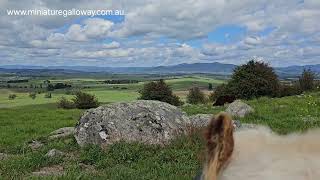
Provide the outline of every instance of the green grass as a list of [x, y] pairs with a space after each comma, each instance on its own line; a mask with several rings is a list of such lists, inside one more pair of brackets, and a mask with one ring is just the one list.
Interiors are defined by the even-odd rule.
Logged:
[[197, 76], [194, 77], [189, 77], [174, 79], [166, 80], [166, 83], [174, 90], [187, 90], [193, 87], [206, 88], [204, 89], [208, 88], [208, 84], [212, 82], [213, 86], [220, 84], [221, 84], [225, 81], [221, 80]]
[[53, 104], [46, 105], [38, 105], [18, 107], [12, 108], [0, 109], [0, 151], [6, 151], [11, 150], [13, 151], [21, 147], [27, 141], [41, 137], [46, 136], [51, 132], [59, 128], [69, 126], [75, 126], [80, 116], [82, 111], [77, 109], [71, 110], [67, 110], [59, 109]]
[[[46, 104], [53, 103], [57, 102], [62, 96], [66, 97], [70, 99], [73, 97], [71, 95], [59, 94], [52, 93], [52, 98], [45, 98], [45, 93], [37, 94], [35, 99], [33, 99], [29, 97], [29, 93], [20, 93], [14, 92], [7, 90], [2, 90], [3, 93], [0, 94], [0, 108], [5, 108], [21, 106], [36, 105]], [[9, 100], [8, 98], [9, 94], [15, 94], [17, 95], [16, 99], [12, 100]]]
[[121, 102], [127, 102], [135, 100], [139, 97], [139, 93], [133, 91], [119, 90], [118, 91], [114, 90], [107, 90], [109, 91], [101, 90], [88, 90], [90, 91], [85, 91], [96, 96], [100, 102], [104, 103]]
[[[29, 97], [29, 93], [21, 93], [13, 92], [9, 90], [2, 90], [1, 94], [0, 95], [0, 108], [7, 108], [20, 106], [37, 105], [41, 105], [45, 104], [56, 103], [61, 97], [65, 97], [71, 100], [73, 96], [71, 95], [61, 94], [63, 93], [58, 91], [56, 92], [52, 92], [52, 98], [45, 98], [45, 93], [37, 94], [37, 98], [33, 99]], [[137, 99], [139, 95], [137, 92], [125, 90], [99, 90], [92, 89], [88, 90], [83, 90], [86, 92], [92, 94], [96, 96], [100, 102], [105, 103], [120, 102], [126, 102], [130, 101], [135, 100]], [[17, 98], [13, 100], [9, 100], [8, 98], [9, 94], [16, 94]]]
[[[250, 105], [255, 109], [255, 112], [245, 117], [240, 119], [244, 123], [249, 123], [260, 124], [268, 126], [274, 131], [280, 134], [285, 134], [293, 132], [302, 131], [312, 128], [320, 127], [320, 92], [315, 93], [309, 93], [305, 95], [301, 96], [294, 96], [279, 98], [270, 98], [264, 97], [248, 101], [246, 102]], [[214, 114], [221, 110], [226, 109], [222, 107], [213, 107], [210, 105], [200, 105], [202, 106], [194, 105], [182, 107], [190, 115], [195, 114], [199, 114], [203, 113], [205, 114], [212, 113]]]
[[242, 119], [243, 122], [267, 125], [274, 131], [281, 134], [285, 134], [298, 131], [305, 131], [312, 128], [320, 127], [320, 93], [307, 94], [303, 96], [295, 96], [280, 98], [273, 99], [267, 98], [261, 98], [247, 102], [256, 110], [256, 112]]

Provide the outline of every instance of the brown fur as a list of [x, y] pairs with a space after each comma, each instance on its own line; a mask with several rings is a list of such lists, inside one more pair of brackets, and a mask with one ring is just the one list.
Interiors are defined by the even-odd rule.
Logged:
[[216, 180], [218, 175], [225, 165], [226, 165], [232, 154], [234, 146], [233, 129], [234, 129], [233, 124], [231, 118], [228, 114], [224, 113], [220, 113], [211, 120], [208, 126], [205, 134], [206, 142], [207, 142], [206, 163], [204, 171], [204, 180]]
[[320, 129], [311, 130], [303, 134], [293, 134], [282, 136], [275, 134], [268, 128], [261, 126], [251, 129], [241, 130], [233, 134], [233, 130], [231, 118], [226, 113], [221, 113], [212, 120], [209, 125], [205, 136], [207, 143], [206, 161], [201, 179], [208, 180], [296, 180], [316, 180], [320, 179], [320, 143], [319, 139], [320, 135]]

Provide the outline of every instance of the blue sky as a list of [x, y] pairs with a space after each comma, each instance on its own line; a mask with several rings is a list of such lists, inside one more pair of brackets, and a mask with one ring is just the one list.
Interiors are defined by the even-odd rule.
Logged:
[[[170, 65], [183, 63], [214, 62], [240, 64], [254, 58], [269, 63], [274, 66], [281, 66], [315, 64], [320, 64], [320, 24], [317, 23], [320, 16], [320, 0], [314, 0], [258, 0], [214, 0], [210, 1], [202, 0], [138, 0], [94, 0], [89, 2], [85, 0], [71, 0], [67, 2], [60, 0], [35, 0], [29, 3], [20, 0], [0, 1], [0, 33], [0, 65], [10, 65], [14, 64], [27, 65], [59, 66], [63, 65], [118, 66], [147, 66]], [[91, 9], [98, 10], [105, 9], [125, 11], [125, 16], [97, 16], [93, 17], [79, 16], [64, 17], [60, 16], [9, 16], [5, 14], [8, 9]]]

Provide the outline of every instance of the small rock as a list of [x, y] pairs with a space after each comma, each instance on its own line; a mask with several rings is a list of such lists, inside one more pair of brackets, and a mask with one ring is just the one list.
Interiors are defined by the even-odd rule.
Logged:
[[39, 171], [33, 172], [32, 173], [33, 176], [60, 176], [64, 174], [63, 167], [58, 165], [57, 166], [45, 167], [41, 168]]
[[49, 151], [48, 152], [45, 156], [48, 157], [55, 157], [64, 156], [64, 153], [63, 152], [56, 149], [52, 149]]
[[0, 153], [0, 161], [3, 160], [7, 159], [8, 157], [8, 155], [4, 153]]
[[32, 140], [32, 142], [27, 145], [33, 150], [36, 150], [42, 147], [44, 144], [38, 141], [34, 140]]
[[254, 110], [254, 109], [245, 103], [239, 100], [234, 101], [233, 103], [229, 104], [228, 109], [227, 107], [226, 112], [230, 114], [231, 116], [236, 117], [244, 117], [249, 114], [255, 111]]
[[61, 128], [50, 133], [49, 139], [57, 139], [66, 137], [74, 134], [75, 130], [75, 128], [73, 127], [63, 127], [65, 128]]

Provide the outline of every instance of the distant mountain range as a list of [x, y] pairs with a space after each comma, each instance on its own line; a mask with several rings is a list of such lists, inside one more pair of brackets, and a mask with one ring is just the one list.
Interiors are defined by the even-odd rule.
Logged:
[[[14, 73], [23, 72], [27, 73], [29, 71], [33, 72], [34, 71], [45, 73], [45, 72], [50, 73], [58, 72], [63, 73], [68, 73], [68, 74], [85, 72], [96, 73], [108, 73], [131, 74], [160, 74], [181, 73], [185, 74], [194, 73], [203, 73], [225, 75], [230, 75], [237, 66], [232, 64], [226, 64], [214, 62], [215, 63], [201, 63], [187, 64], [183, 64], [168, 66], [146, 67], [104, 67], [82, 66], [52, 66], [48, 67], [40, 66], [30, 66], [14, 65], [0, 66], [0, 72]], [[276, 67], [275, 70], [277, 74], [283, 77], [290, 76], [296, 76], [300, 74], [305, 69], [310, 69], [316, 73], [320, 73], [320, 64], [316, 65], [297, 66], [281, 67]]]

